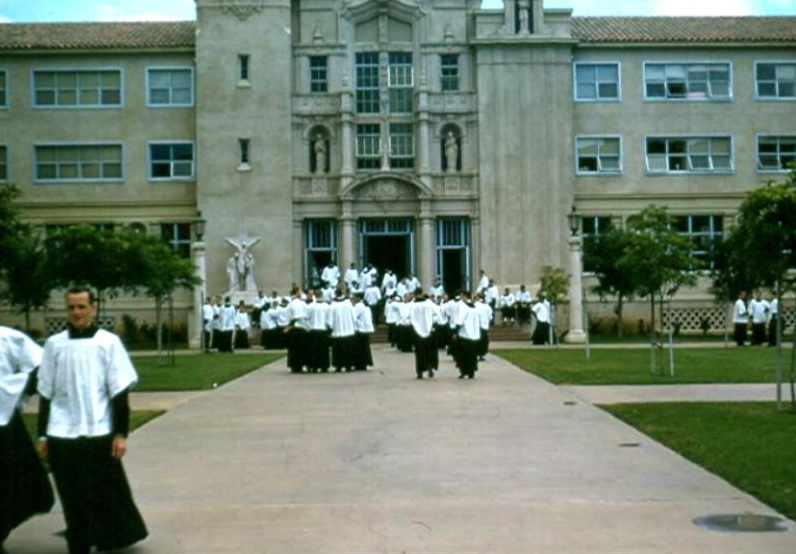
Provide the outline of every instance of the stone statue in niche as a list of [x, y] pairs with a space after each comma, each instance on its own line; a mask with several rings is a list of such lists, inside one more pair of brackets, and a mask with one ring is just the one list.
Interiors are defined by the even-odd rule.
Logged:
[[444, 148], [446, 167], [446, 172], [455, 172], [457, 168], [458, 152], [459, 150], [456, 137], [452, 131], [448, 131], [447, 135], [444, 141]]
[[525, 33], [529, 32], [529, 2], [526, 0], [519, 0], [519, 27], [521, 33]]
[[315, 156], [315, 167], [314, 174], [323, 174], [326, 170], [328, 152], [327, 151], [327, 146], [325, 138], [321, 134], [317, 134], [313, 144], [313, 149]]

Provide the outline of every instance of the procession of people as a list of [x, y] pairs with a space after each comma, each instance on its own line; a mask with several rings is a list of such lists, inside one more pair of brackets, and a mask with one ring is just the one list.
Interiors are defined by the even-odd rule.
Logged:
[[388, 342], [400, 352], [414, 353], [416, 378], [432, 378], [439, 367], [439, 351], [443, 350], [453, 358], [462, 378], [474, 378], [478, 362], [485, 360], [489, 349], [489, 332], [499, 314], [503, 326], [536, 324], [531, 337], [534, 344], [549, 344], [553, 342], [551, 304], [540, 294], [535, 301], [523, 285], [513, 294], [507, 286], [501, 296], [494, 280], [482, 271], [476, 292], [462, 290], [449, 295], [437, 277], [425, 290], [415, 274], [400, 277], [388, 267], [380, 277], [377, 267], [367, 264], [359, 271], [353, 263], [343, 273], [331, 259], [306, 290], [294, 282], [286, 296], [274, 290], [269, 297], [261, 289], [249, 307], [242, 300], [233, 308], [230, 297], [217, 297], [214, 304], [208, 298], [203, 309], [205, 351], [233, 352], [255, 342], [259, 328], [259, 345], [266, 350], [287, 350], [287, 366], [292, 373], [316, 373], [364, 371], [373, 366], [370, 338], [378, 325], [386, 325]]

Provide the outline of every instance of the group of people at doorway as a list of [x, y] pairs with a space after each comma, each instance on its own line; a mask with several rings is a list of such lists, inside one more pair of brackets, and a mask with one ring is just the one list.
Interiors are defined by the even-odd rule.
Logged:
[[[125, 548], [146, 538], [148, 530], [136, 506], [122, 465], [130, 424], [129, 392], [139, 379], [119, 336], [97, 327], [94, 318], [96, 309], [93, 294], [89, 289], [77, 287], [66, 291], [67, 329], [48, 338], [43, 349], [21, 331], [0, 326], [0, 471], [3, 483], [0, 489], [0, 543], [5, 542], [11, 531], [33, 515], [50, 511], [54, 504], [54, 494], [42, 461], [49, 463], [66, 524], [65, 536], [69, 554], [88, 554], [95, 546], [100, 552]], [[27, 397], [35, 392], [39, 394], [38, 443], [34, 446], [22, 420], [21, 409]]]
[[[298, 290], [300, 299], [307, 304], [321, 303], [332, 305], [344, 295], [359, 312], [368, 307], [371, 321], [359, 321], [357, 333], [370, 334], [369, 328], [383, 322], [390, 328], [409, 326], [409, 320], [389, 309], [396, 302], [410, 302], [417, 298], [421, 290], [420, 281], [414, 273], [400, 278], [389, 268], [379, 280], [379, 272], [373, 265], [367, 264], [359, 271], [353, 263], [343, 274], [332, 260], [317, 277], [317, 286], [303, 290], [294, 282], [290, 291]], [[236, 307], [229, 298], [216, 297], [215, 304], [207, 298], [201, 312], [204, 324], [203, 341], [205, 352], [215, 348], [220, 352], [228, 352], [249, 347], [253, 330], [259, 328], [260, 345], [269, 351], [288, 348], [288, 329], [293, 328], [293, 301], [296, 294], [281, 295], [274, 289], [268, 297], [261, 289], [250, 307], [241, 300]], [[507, 286], [502, 295], [493, 280], [482, 269], [478, 284], [470, 299], [490, 308], [489, 326], [494, 325], [497, 314], [501, 316], [502, 325], [534, 325], [531, 339], [534, 344], [553, 344], [555, 340], [552, 317], [553, 311], [550, 303], [541, 293], [535, 301], [523, 283], [514, 294]], [[434, 279], [433, 284], [421, 293], [438, 306], [444, 307], [448, 302], [457, 301], [459, 296], [449, 297], [439, 279]], [[318, 317], [309, 327], [318, 334], [333, 330]]]
[[203, 329], [202, 336], [202, 346], [205, 352], [210, 352], [212, 348], [223, 353], [231, 353], [236, 349], [245, 349], [250, 347], [249, 335], [252, 327], [252, 323], [248, 308], [242, 299], [237, 306], [233, 306], [229, 296], [223, 297], [217, 296], [214, 304], [210, 298], [206, 299], [202, 308]]
[[758, 346], [766, 343], [770, 346], [777, 346], [777, 341], [779, 318], [779, 309], [777, 297], [772, 294], [768, 299], [764, 299], [761, 292], [757, 292], [754, 297], [747, 304], [747, 292], [742, 290], [739, 294], [733, 308], [733, 317], [734, 339], [738, 346], [744, 346], [748, 338], [749, 327], [751, 326], [751, 344]]

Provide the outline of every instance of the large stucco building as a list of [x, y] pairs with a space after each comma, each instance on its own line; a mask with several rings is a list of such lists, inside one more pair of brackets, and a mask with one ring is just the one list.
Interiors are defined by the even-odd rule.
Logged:
[[[292, 281], [308, 283], [314, 270], [333, 258], [343, 267], [367, 262], [420, 276], [424, 284], [439, 275], [449, 289], [471, 284], [482, 267], [500, 284], [538, 283], [541, 266], [568, 267], [566, 214], [574, 204], [584, 217], [583, 232], [595, 233], [652, 203], [665, 205], [679, 217], [678, 227], [695, 238], [695, 254], [709, 259], [710, 245], [726, 231], [745, 192], [767, 179], [783, 177], [786, 164], [796, 158], [796, 17], [641, 18], [573, 17], [570, 10], [545, 9], [541, 0], [505, 0], [503, 10], [482, 10], [478, 0], [197, 0], [197, 21], [167, 23], [0, 24], [0, 181], [20, 185], [24, 218], [43, 226], [82, 222], [149, 229], [188, 254], [197, 210], [208, 221], [205, 235], [208, 294], [228, 290], [226, 264], [234, 249], [226, 238], [261, 237], [252, 248], [258, 287], [285, 290]], [[707, 298], [700, 290], [685, 293], [684, 301]]]

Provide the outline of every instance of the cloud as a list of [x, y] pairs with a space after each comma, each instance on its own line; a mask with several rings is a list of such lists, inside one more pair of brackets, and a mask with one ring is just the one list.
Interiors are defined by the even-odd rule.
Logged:
[[11, 23], [12, 21], [12, 19], [2, 15], [0, 15], [0, 23]]
[[146, 21], [179, 21], [192, 19], [179, 14], [167, 13], [125, 13], [127, 14], [107, 15], [98, 15], [95, 20], [101, 22], [123, 22]]
[[653, 16], [743, 16], [752, 15], [756, 12], [751, 5], [751, 0], [723, 0], [719, 3], [709, 2], [696, 2], [693, 0], [656, 0], [650, 12]]

